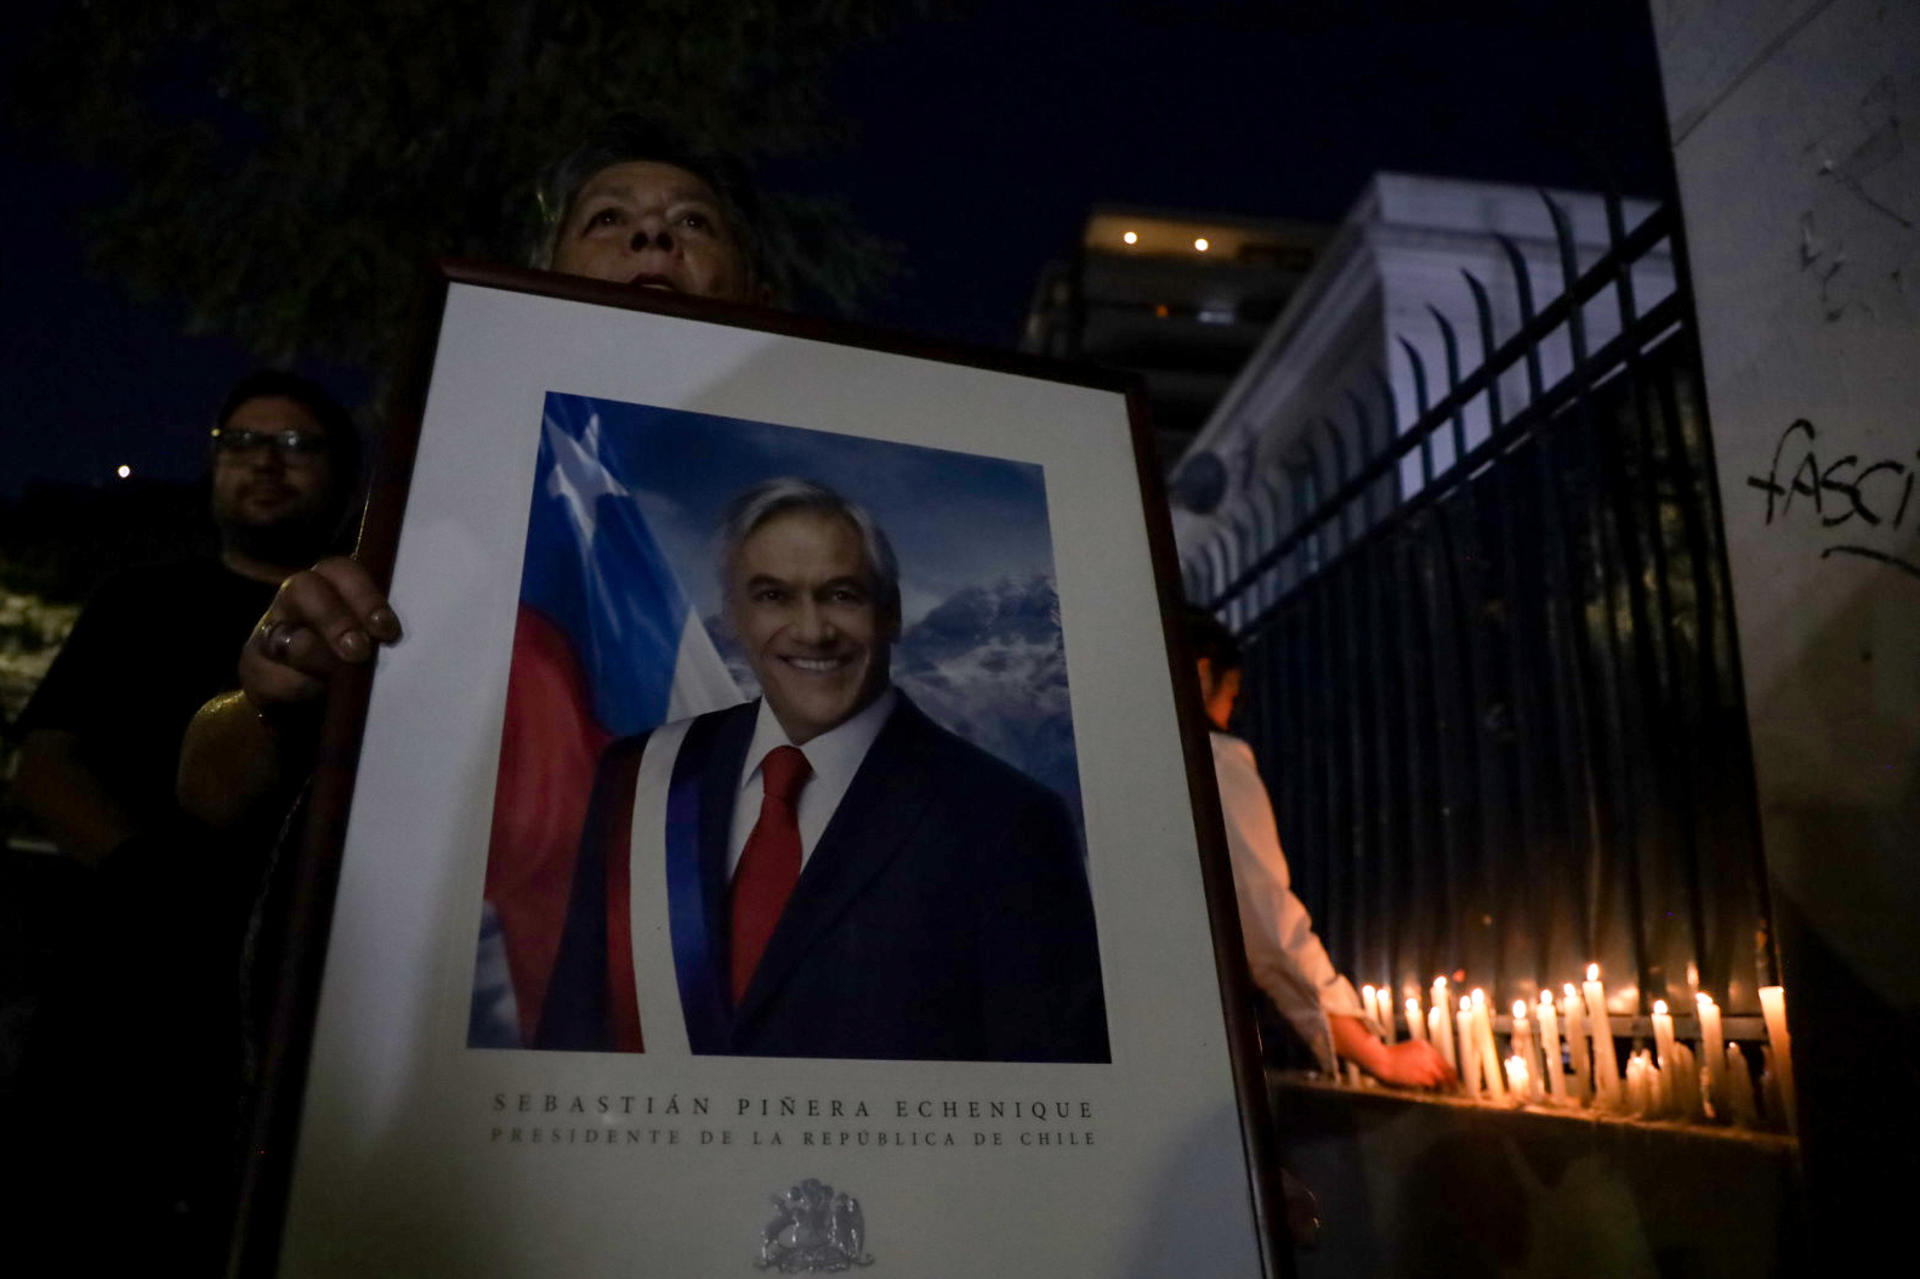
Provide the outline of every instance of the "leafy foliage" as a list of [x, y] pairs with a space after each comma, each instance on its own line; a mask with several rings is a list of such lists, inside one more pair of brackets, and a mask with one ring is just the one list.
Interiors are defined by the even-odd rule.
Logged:
[[[392, 349], [420, 263], [437, 254], [520, 262], [533, 231], [535, 176], [610, 111], [642, 110], [746, 157], [794, 153], [835, 140], [821, 89], [835, 55], [877, 35], [915, 7], [870, 0], [783, 4], [768, 0], [382, 0], [82, 0], [51, 19], [42, 45], [16, 76], [16, 109], [63, 139], [81, 160], [125, 177], [124, 197], [95, 215], [88, 229], [95, 267], [147, 298], [185, 305], [191, 329], [233, 332], [265, 358], [315, 357], [365, 366]], [[890, 251], [854, 229], [832, 201], [775, 196], [762, 232], [796, 292], [848, 310], [890, 271]]]

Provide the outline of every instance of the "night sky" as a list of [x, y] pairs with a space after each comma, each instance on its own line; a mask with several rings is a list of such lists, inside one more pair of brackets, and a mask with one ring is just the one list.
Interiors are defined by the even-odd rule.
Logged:
[[[1656, 195], [1667, 181], [1653, 54], [1632, 3], [1587, 6], [1540, 3], [1383, 5], [1193, 0], [1182, 3], [978, 0], [847, 56], [832, 94], [853, 135], [839, 152], [769, 170], [773, 184], [845, 197], [861, 225], [904, 248], [906, 273], [865, 319], [969, 342], [1013, 345], [1041, 265], [1072, 245], [1089, 206], [1103, 202], [1329, 221], [1340, 218], [1373, 171], [1387, 169], [1575, 187], [1598, 187], [1609, 164], [1629, 193]], [[126, 462], [138, 476], [187, 480], [199, 472], [207, 420], [227, 385], [255, 363], [234, 339], [181, 335], [174, 316], [84, 273], [76, 216], [112, 192], [111, 180], [81, 173], [11, 133], [0, 132], [1, 380], [7, 407], [0, 498], [36, 481], [112, 483], [112, 467]], [[371, 379], [361, 370], [307, 367], [350, 402], [364, 397]], [[1630, 16], [1612, 28], [1555, 11], [1618, 8]], [[1473, 15], [1432, 21], [1394, 16], [1442, 10]]]

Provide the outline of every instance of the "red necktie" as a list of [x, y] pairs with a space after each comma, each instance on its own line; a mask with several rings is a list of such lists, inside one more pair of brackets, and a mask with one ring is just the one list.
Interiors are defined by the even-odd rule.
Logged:
[[737, 1005], [745, 992], [801, 871], [801, 846], [796, 813], [797, 795], [812, 772], [804, 754], [796, 747], [785, 744], [769, 752], [762, 763], [763, 798], [760, 814], [745, 846], [731, 888], [730, 974], [733, 1000]]

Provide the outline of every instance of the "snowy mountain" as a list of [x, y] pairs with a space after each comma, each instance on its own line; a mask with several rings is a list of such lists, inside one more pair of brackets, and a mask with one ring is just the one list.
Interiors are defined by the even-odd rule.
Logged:
[[1079, 790], [1057, 598], [1050, 579], [1039, 577], [963, 588], [934, 609], [904, 635], [894, 655], [894, 678], [897, 685], [941, 725], [983, 747], [1062, 794], [1078, 814]]

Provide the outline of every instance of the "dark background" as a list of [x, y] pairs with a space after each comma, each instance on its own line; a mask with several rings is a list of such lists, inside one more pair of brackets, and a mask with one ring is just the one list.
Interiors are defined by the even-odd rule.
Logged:
[[[1096, 201], [1330, 221], [1339, 219], [1371, 173], [1383, 169], [1592, 188], [1613, 177], [1630, 193], [1657, 194], [1668, 181], [1654, 57], [1641, 4], [1183, 3], [957, 2], [834, 56], [825, 113], [837, 139], [809, 154], [764, 163], [771, 186], [844, 198], [857, 226], [898, 247], [900, 272], [862, 308], [865, 319], [974, 343], [1013, 345], [1041, 265], [1069, 248]], [[124, 176], [81, 166], [54, 138], [14, 128], [0, 135], [0, 300], [6, 311], [0, 365], [6, 408], [0, 503], [41, 482], [114, 487], [113, 467], [130, 464], [136, 479], [190, 480], [201, 470], [203, 430], [226, 385], [257, 362], [233, 334], [184, 336], [180, 306], [132, 302], [119, 284], [86, 271], [81, 219], [125, 193]], [[373, 394], [382, 370], [302, 361], [301, 366], [357, 405]]]

